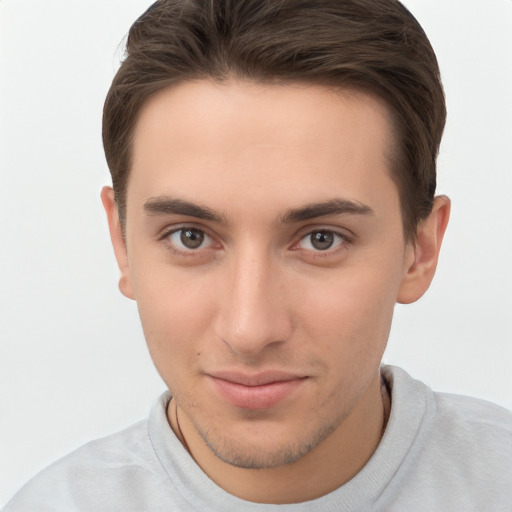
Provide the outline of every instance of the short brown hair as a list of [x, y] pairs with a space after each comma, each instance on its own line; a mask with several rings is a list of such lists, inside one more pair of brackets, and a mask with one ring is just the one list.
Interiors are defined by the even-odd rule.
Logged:
[[436, 185], [436, 161], [446, 116], [445, 102], [436, 56], [424, 31], [409, 11], [398, 0], [158, 0], [131, 27], [127, 40], [125, 57], [107, 95], [103, 119], [103, 139], [106, 157], [111, 174], [121, 223], [125, 226], [126, 188], [130, 169], [132, 138], [141, 108], [150, 96], [162, 89], [188, 80], [209, 79], [221, 81], [234, 77], [262, 83], [300, 82], [356, 89], [375, 95], [386, 103], [392, 115], [396, 143], [391, 174], [399, 190], [404, 229], [407, 238], [414, 238], [418, 222], [428, 216], [432, 207]]

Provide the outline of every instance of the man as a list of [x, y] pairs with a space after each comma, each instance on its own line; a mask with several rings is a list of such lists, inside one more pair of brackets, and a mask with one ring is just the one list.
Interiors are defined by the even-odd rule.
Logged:
[[170, 392], [162, 397], [147, 420], [111, 437], [88, 444], [45, 471], [16, 496], [6, 510], [277, 510], [278, 504], [294, 510], [508, 510], [511, 502], [510, 477], [512, 442], [510, 414], [494, 406], [471, 399], [436, 394], [398, 368], [380, 367], [395, 303], [411, 303], [423, 295], [433, 278], [451, 204], [445, 196], [435, 197], [435, 163], [445, 119], [445, 106], [436, 58], [425, 35], [410, 13], [395, 0], [236, 1], [194, 2], [158, 1], [131, 27], [126, 56], [105, 102], [103, 136], [114, 187], [101, 191], [125, 296], [136, 300], [150, 353]]

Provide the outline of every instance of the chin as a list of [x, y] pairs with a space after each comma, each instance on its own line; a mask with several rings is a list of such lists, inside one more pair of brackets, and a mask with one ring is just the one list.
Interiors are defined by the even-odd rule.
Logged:
[[301, 448], [292, 446], [280, 446], [274, 450], [270, 449], [267, 445], [263, 451], [262, 446], [252, 447], [248, 447], [246, 443], [242, 445], [231, 440], [229, 448], [225, 446], [219, 447], [206, 439], [205, 441], [214, 454], [222, 461], [235, 467], [246, 469], [267, 469], [281, 467], [292, 463], [299, 459], [313, 448], [306, 446]]
[[293, 433], [284, 434], [280, 436], [274, 436], [274, 439], [270, 439], [271, 435], [263, 432], [251, 439], [246, 436], [225, 436], [212, 435], [211, 431], [200, 434], [203, 440], [216, 457], [226, 463], [239, 468], [250, 469], [265, 469], [276, 468], [291, 464], [300, 459], [314, 449], [335, 430], [335, 426], [322, 426], [308, 435], [301, 429], [294, 434], [302, 437], [291, 443], [289, 439], [294, 437]]

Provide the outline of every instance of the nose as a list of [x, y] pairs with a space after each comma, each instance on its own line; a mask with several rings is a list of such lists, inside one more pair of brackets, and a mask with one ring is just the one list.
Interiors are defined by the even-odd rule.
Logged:
[[274, 346], [284, 343], [289, 339], [292, 329], [292, 324], [279, 263], [274, 261], [272, 257], [261, 250], [257, 252], [255, 248], [248, 248], [234, 256], [229, 265], [228, 278], [219, 291], [220, 297], [220, 306], [215, 322], [215, 334], [226, 343], [233, 352], [241, 356], [254, 356], [259, 355], [270, 346]]

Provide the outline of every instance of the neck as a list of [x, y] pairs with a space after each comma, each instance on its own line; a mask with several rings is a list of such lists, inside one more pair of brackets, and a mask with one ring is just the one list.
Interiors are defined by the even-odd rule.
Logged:
[[171, 427], [182, 443], [205, 473], [218, 485], [231, 494], [248, 501], [275, 504], [296, 503], [314, 499], [333, 491], [354, 477], [364, 466], [377, 448], [386, 425], [390, 409], [390, 397], [379, 375], [368, 388], [363, 396], [350, 413], [332, 434], [304, 456], [293, 463], [275, 468], [263, 469], [247, 469], [235, 467], [225, 463], [216, 457], [200, 438], [195, 429], [173, 400], [169, 407], [168, 416]]

